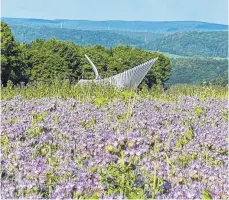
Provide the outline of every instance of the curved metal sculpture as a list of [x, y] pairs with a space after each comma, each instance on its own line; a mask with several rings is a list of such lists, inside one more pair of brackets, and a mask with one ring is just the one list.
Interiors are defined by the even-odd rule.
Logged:
[[113, 76], [109, 78], [101, 79], [99, 75], [96, 67], [87, 55], [85, 55], [85, 56], [91, 65], [95, 74], [95, 79], [93, 80], [86, 80], [82, 79], [77, 83], [83, 84], [92, 83], [105, 84], [109, 84], [121, 89], [126, 88], [132, 88], [134, 89], [138, 87], [138, 86], [144, 78], [150, 69], [156, 61], [159, 58], [152, 59], [147, 62], [146, 62], [131, 69], [125, 71], [119, 74]]
[[85, 55], [85, 56], [89, 62], [92, 67], [95, 74], [95, 80], [100, 80], [101, 79], [97, 70], [96, 66], [94, 64], [86, 54]]

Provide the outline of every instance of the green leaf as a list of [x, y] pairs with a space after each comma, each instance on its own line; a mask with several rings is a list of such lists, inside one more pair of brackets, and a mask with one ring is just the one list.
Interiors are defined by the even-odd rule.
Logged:
[[203, 192], [202, 199], [213, 199], [210, 193], [207, 189], [204, 189]]

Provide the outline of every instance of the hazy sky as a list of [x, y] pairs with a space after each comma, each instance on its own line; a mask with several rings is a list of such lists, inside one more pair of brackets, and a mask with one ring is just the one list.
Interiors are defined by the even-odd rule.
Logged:
[[227, 0], [1, 0], [1, 15], [4, 17], [38, 18], [47, 19], [69, 19], [102, 20], [116, 20], [161, 21], [201, 21], [228, 24], [228, 4]]

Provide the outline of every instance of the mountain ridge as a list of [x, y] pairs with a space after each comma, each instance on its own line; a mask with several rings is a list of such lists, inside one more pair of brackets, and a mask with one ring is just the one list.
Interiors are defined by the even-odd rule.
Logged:
[[10, 24], [14, 23], [35, 25], [42, 25], [54, 27], [63, 27], [71, 29], [92, 30], [113, 30], [132, 31], [136, 31], [159, 32], [176, 32], [192, 30], [203, 31], [215, 31], [224, 30], [224, 31], [228, 30], [228, 25], [214, 23], [197, 21], [136, 21], [114, 20], [104, 20], [100, 21], [94, 20], [82, 20], [60, 19], [48, 19], [26, 18], [14, 18], [2, 17], [1, 20], [6, 22]]
[[189, 20], [180, 21], [182, 20], [170, 21], [165, 20], [161, 21], [155, 21], [133, 20], [97, 20], [81, 19], [51, 19], [35, 18], [25, 18], [17, 17], [19, 18], [11, 17], [1, 17], [1, 19], [14, 19], [19, 20], [17, 19], [24, 20], [32, 20], [55, 21], [80, 21], [97, 22], [115, 22], [113, 21], [122, 22], [146, 22], [152, 23], [150, 22], [161, 23], [166, 23], [181, 22], [185, 22], [183, 23], [189, 22], [194, 23], [192, 22], [212, 24], [218, 25], [220, 25], [229, 26], [226, 24], [217, 23], [213, 22], [199, 21], [187, 21]]

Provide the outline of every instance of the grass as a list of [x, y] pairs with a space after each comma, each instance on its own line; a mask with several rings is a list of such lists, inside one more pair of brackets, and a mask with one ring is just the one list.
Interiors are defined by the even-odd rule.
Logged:
[[179, 85], [171, 86], [166, 92], [160, 86], [156, 85], [152, 89], [142, 88], [144, 89], [132, 90], [130, 89], [120, 90], [113, 87], [100, 85], [90, 85], [84, 86], [76, 84], [71, 84], [66, 81], [54, 81], [51, 83], [36, 83], [28, 84], [25, 86], [13, 86], [11, 82], [5, 87], [1, 88], [1, 100], [9, 100], [14, 97], [19, 95], [26, 99], [40, 98], [49, 97], [61, 97], [65, 99], [74, 98], [82, 102], [87, 100], [92, 101], [96, 104], [102, 106], [106, 104], [112, 99], [122, 99], [123, 101], [135, 98], [154, 99], [164, 101], [177, 101], [180, 97], [185, 96], [196, 96], [200, 98], [227, 98], [228, 94], [228, 88], [213, 85], [209, 86], [189, 85]]

